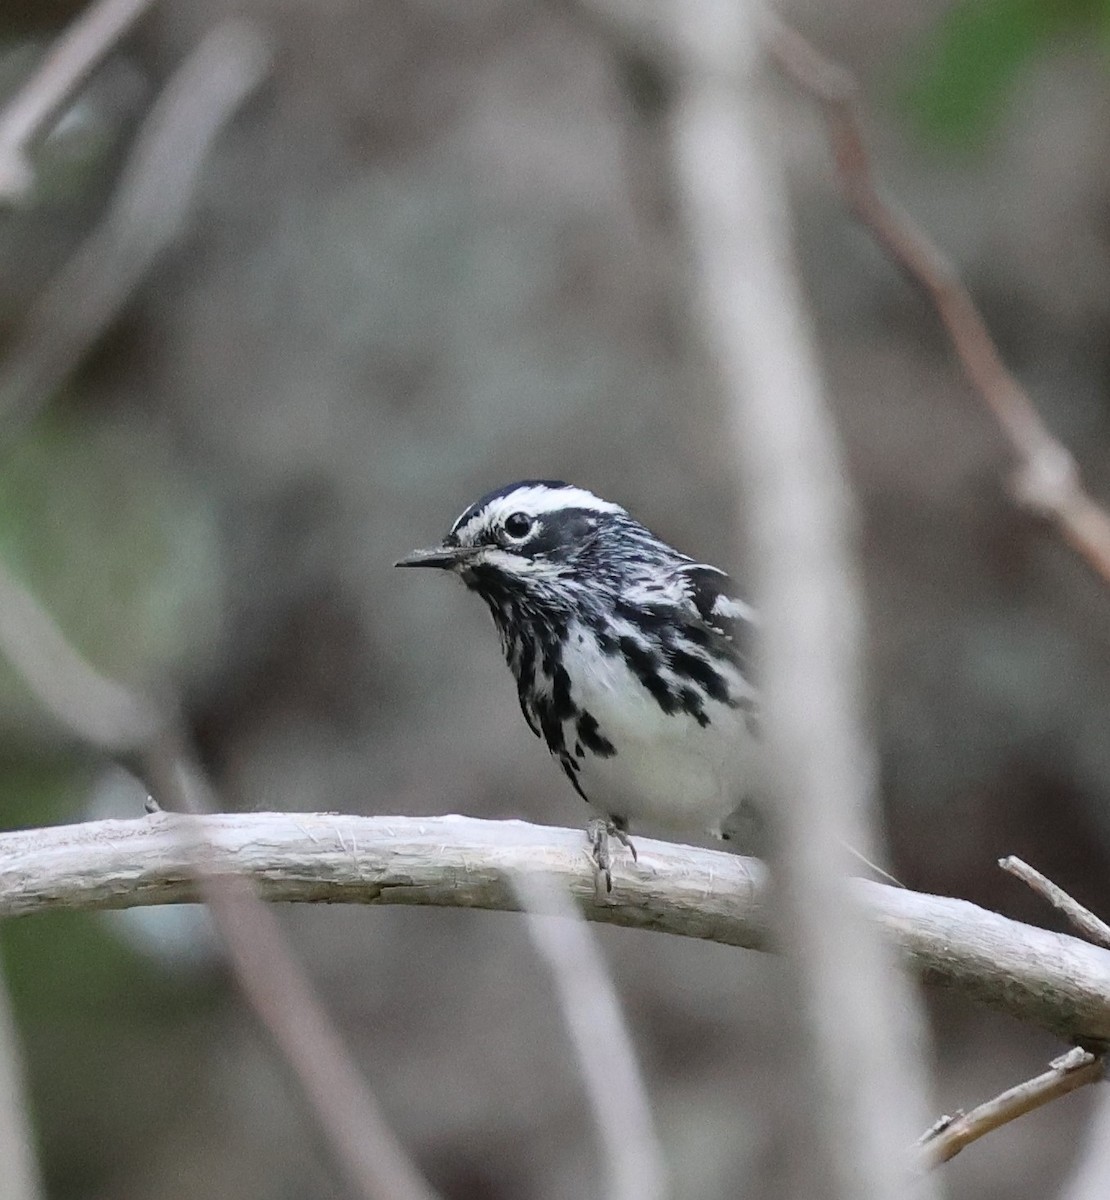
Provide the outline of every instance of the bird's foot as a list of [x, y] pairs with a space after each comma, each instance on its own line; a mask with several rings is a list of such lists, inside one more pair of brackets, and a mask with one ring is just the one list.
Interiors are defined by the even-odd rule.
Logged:
[[611, 858], [609, 843], [610, 836], [615, 838], [631, 852], [633, 860], [637, 862], [637, 852], [628, 832], [626, 822], [619, 818], [594, 818], [587, 823], [587, 831], [592, 857], [600, 875], [605, 881], [605, 889], [608, 894], [612, 891]]

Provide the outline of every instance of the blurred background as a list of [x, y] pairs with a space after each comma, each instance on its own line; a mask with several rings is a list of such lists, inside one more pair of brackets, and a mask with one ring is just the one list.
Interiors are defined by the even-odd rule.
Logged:
[[[0, 554], [100, 669], [179, 700], [226, 808], [471, 815], [578, 825], [583, 808], [524, 726], [484, 608], [446, 580], [390, 570], [399, 554], [435, 539], [476, 495], [517, 477], [566, 477], [617, 501], [694, 556], [727, 563], [734, 541], [734, 467], [720, 433], [720, 403], [699, 371], [686, 313], [667, 150], [668, 80], [649, 58], [605, 35], [571, 2], [251, 0], [239, 6], [273, 39], [274, 67], [205, 160], [191, 218], [69, 380], [2, 451]], [[771, 77], [772, 122], [790, 172], [799, 259], [860, 512], [870, 624], [869, 666], [893, 871], [910, 886], [961, 896], [1044, 925], [1054, 918], [994, 863], [1005, 852], [1024, 856], [1106, 918], [1110, 909], [1110, 595], [1051, 531], [1016, 511], [1003, 489], [1004, 444], [956, 369], [932, 312], [846, 214], [832, 184], [822, 125], [810, 102]], [[1010, 361], [1100, 497], [1110, 497], [1110, 74], [1107, 7], [1092, 0], [791, 1], [781, 11], [861, 79], [877, 166], [891, 190], [955, 258]], [[43, 1171], [51, 1200], [294, 1200], [347, 1194], [282, 1067], [234, 993], [203, 912], [58, 914], [3, 924], [0, 945], [24, 1054]], [[502, 914], [308, 906], [279, 914], [399, 1135], [447, 1200], [570, 1200], [597, 1186], [595, 1139], [548, 981], [516, 918]], [[777, 965], [765, 955], [600, 927], [643, 1063], [663, 1140], [684, 1198], [799, 1195], [792, 1094], [777, 1066], [793, 1034], [769, 1002]], [[164, 81], [227, 10], [210, 0], [157, 5], [112, 53], [33, 155], [34, 189], [0, 216], [0, 362], [34, 303], [103, 217], [138, 129]], [[74, 746], [6, 669], [0, 677], [0, 824], [10, 828], [141, 813], [144, 791], [120, 769]], [[1048, 1036], [931, 991], [937, 1113], [969, 1106], [1038, 1071], [1062, 1048]], [[990, 1200], [1050, 1194], [1068, 1169], [1091, 1097], [1080, 1092], [987, 1138], [944, 1169], [951, 1196]], [[67, 0], [7, 0], [0, 12], [0, 94], [11, 97], [80, 6]]]

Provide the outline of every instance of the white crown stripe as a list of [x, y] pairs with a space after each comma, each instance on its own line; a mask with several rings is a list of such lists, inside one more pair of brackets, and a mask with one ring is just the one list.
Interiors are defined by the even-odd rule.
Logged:
[[572, 486], [553, 488], [542, 485], [527, 485], [496, 497], [490, 501], [460, 527], [459, 523], [470, 509], [464, 511], [453, 525], [453, 532], [460, 535], [464, 530], [492, 525], [519, 511], [536, 516], [568, 509], [580, 509], [593, 512], [628, 515], [622, 507], [602, 499], [585, 489]]

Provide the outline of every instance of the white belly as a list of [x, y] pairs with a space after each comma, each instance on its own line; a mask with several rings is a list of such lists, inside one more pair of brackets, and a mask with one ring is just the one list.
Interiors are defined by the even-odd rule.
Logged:
[[[707, 698], [703, 709], [710, 722], [704, 726], [688, 713], [666, 714], [619, 655], [603, 655], [590, 637], [579, 641], [574, 629], [564, 651], [574, 703], [594, 715], [601, 733], [616, 747], [616, 755], [606, 758], [587, 753], [579, 758], [578, 783], [598, 812], [677, 830], [720, 833], [721, 822], [755, 789], [759, 749], [741, 710]], [[730, 666], [730, 692], [750, 695], [748, 686]], [[574, 745], [568, 729], [568, 745]]]

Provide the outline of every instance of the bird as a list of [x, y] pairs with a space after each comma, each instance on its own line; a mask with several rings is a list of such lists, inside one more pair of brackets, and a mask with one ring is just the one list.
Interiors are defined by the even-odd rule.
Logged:
[[492, 490], [463, 510], [439, 545], [407, 554], [395, 566], [442, 569], [455, 575], [488, 606], [516, 687], [521, 712], [531, 731], [542, 740], [576, 792], [596, 814], [587, 823], [588, 846], [607, 889], [612, 890], [610, 837], [637, 853], [629, 831], [642, 821], [669, 831], [728, 837], [728, 819], [750, 803], [760, 770], [758, 696], [749, 665], [757, 619], [724, 570], [685, 555], [636, 521], [624, 507], [562, 480], [527, 479]]

